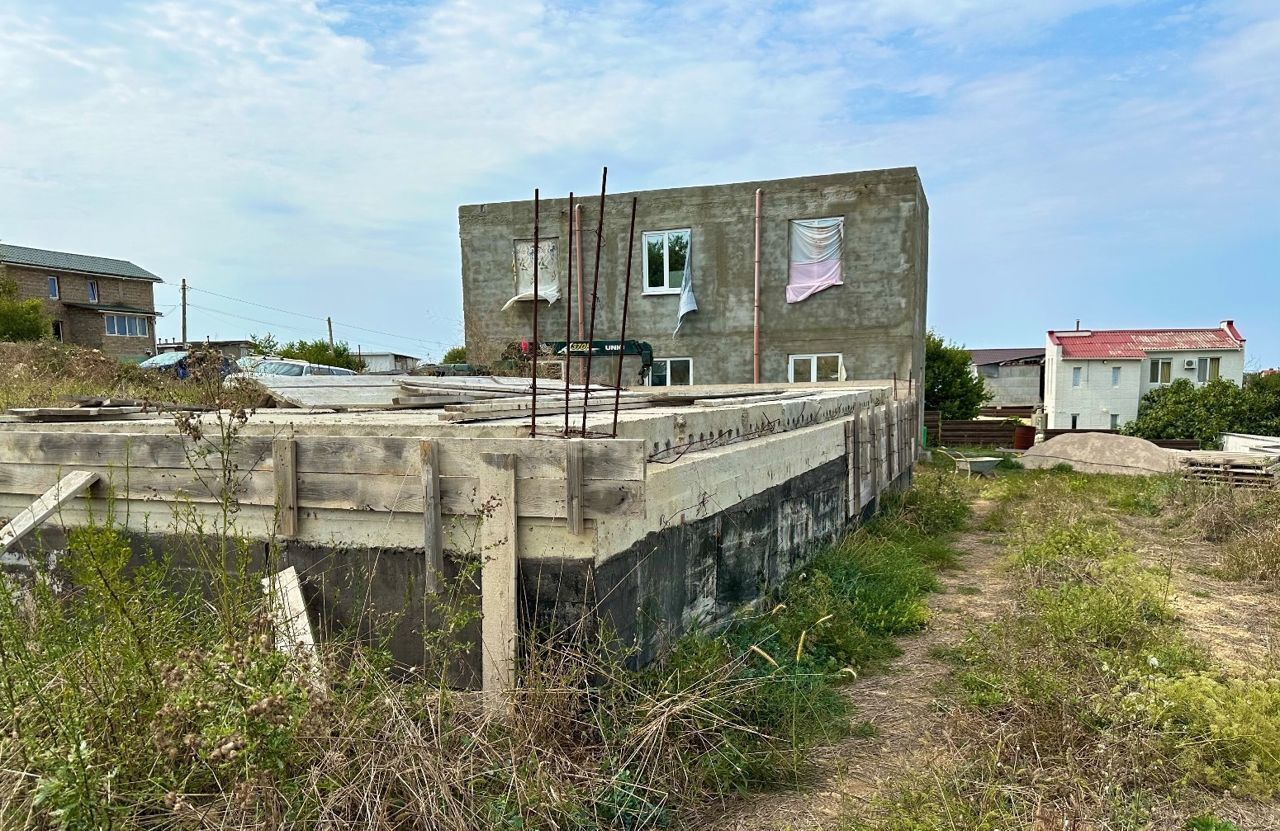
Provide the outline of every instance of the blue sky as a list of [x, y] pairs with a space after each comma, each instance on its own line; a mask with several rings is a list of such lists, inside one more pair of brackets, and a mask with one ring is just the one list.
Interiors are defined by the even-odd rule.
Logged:
[[919, 167], [931, 206], [929, 322], [946, 336], [974, 347], [1039, 345], [1047, 328], [1209, 326], [1233, 317], [1247, 338], [1250, 367], [1280, 366], [1280, 6], [1271, 0], [1172, 3], [1090, 0], [872, 0], [814, 3], [613, 0], [597, 3], [370, 0], [0, 0], [0, 240], [129, 259], [167, 278], [158, 292], [161, 337], [177, 335], [178, 279], [191, 281], [191, 334], [227, 338], [270, 330], [283, 337], [323, 336], [325, 315], [350, 344], [434, 356], [461, 339], [457, 205], [593, 189], [604, 163], [614, 192], [908, 165]]

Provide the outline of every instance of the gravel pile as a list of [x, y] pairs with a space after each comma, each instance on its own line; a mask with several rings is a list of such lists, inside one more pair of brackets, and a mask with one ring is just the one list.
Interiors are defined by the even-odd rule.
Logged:
[[1151, 475], [1172, 472], [1175, 466], [1175, 453], [1140, 438], [1104, 433], [1074, 433], [1060, 435], [1040, 444], [1025, 452], [1020, 460], [1027, 469], [1045, 469], [1064, 462], [1079, 472], [1130, 475]]

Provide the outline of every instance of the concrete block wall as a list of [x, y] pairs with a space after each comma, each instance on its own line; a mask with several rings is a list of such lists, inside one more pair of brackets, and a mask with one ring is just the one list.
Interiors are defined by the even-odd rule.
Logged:
[[[754, 202], [756, 188], [763, 190], [761, 293], [761, 381], [787, 382], [790, 354], [841, 353], [847, 379], [923, 378], [929, 212], [918, 173], [913, 167], [778, 180], [617, 194], [607, 198], [595, 332], [598, 339], [616, 338], [620, 328], [631, 200], [638, 199], [627, 337], [652, 343], [656, 357], [691, 357], [694, 384], [749, 383], [753, 380]], [[533, 237], [533, 203], [526, 201], [462, 206], [459, 210], [467, 348], [473, 360], [493, 360], [507, 344], [531, 338], [532, 304], [524, 301], [502, 310], [514, 293], [512, 266], [514, 240]], [[786, 302], [790, 219], [844, 217], [843, 284], [792, 305]], [[644, 294], [641, 251], [643, 231], [690, 229], [692, 278], [699, 308], [674, 335], [679, 296]], [[573, 316], [571, 331], [577, 337], [577, 300], [567, 304], [568, 201], [561, 198], [542, 200], [540, 236], [559, 238], [559, 260], [550, 266], [560, 286], [561, 301], [539, 306], [541, 340], [563, 340], [567, 313]], [[583, 282], [589, 297], [593, 274], [598, 200], [587, 196], [583, 204]], [[639, 361], [628, 359], [623, 383], [633, 382]], [[605, 381], [615, 370], [608, 360], [595, 377]]]

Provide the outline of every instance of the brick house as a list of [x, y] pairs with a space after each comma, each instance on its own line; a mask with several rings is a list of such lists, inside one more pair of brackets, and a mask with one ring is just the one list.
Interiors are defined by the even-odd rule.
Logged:
[[20, 297], [42, 299], [45, 313], [52, 319], [52, 336], [57, 340], [94, 348], [121, 360], [138, 359], [155, 353], [155, 318], [154, 285], [163, 281], [155, 275], [128, 261], [0, 244], [0, 275], [16, 282]]

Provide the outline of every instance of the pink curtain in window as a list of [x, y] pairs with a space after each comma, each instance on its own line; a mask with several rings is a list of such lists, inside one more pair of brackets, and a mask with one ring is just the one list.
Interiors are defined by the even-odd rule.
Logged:
[[797, 303], [825, 289], [842, 284], [842, 252], [843, 218], [825, 218], [809, 220], [793, 220], [790, 224], [790, 264], [786, 298], [788, 303]]

